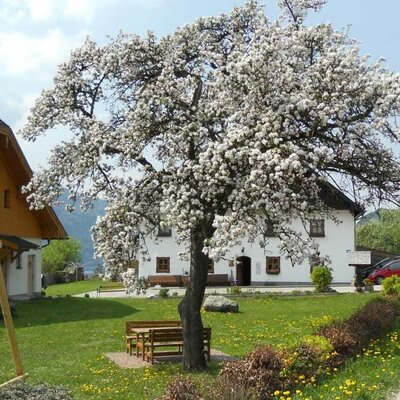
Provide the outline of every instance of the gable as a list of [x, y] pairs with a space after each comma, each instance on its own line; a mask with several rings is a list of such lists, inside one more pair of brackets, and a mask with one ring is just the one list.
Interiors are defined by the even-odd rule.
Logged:
[[67, 233], [52, 208], [48, 207], [38, 211], [29, 209], [29, 205], [26, 201], [26, 197], [21, 192], [22, 186], [28, 183], [32, 176], [32, 172], [13, 133], [9, 127], [0, 120], [0, 234], [25, 237], [48, 239], [61, 239], [67, 237]]

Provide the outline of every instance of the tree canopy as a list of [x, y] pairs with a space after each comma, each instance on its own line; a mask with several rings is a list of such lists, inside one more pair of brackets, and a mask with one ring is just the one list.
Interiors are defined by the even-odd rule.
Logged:
[[43, 272], [53, 272], [60, 271], [64, 270], [67, 266], [70, 266], [71, 262], [76, 263], [81, 262], [81, 251], [82, 245], [78, 240], [70, 238], [66, 240], [55, 240], [51, 241], [49, 245], [43, 248], [42, 253], [42, 268]]
[[293, 219], [306, 220], [316, 214], [336, 218], [321, 200], [320, 191], [327, 182], [345, 192], [362, 205], [384, 200], [397, 201], [399, 195], [400, 165], [388, 142], [398, 142], [396, 119], [400, 105], [400, 77], [384, 68], [383, 62], [373, 62], [366, 56], [359, 55], [357, 43], [329, 24], [305, 25], [304, 21], [309, 10], [317, 10], [326, 2], [322, 0], [279, 0], [283, 12], [276, 22], [269, 20], [258, 2], [251, 0], [227, 14], [199, 19], [158, 40], [152, 32], [143, 37], [121, 34], [102, 47], [89, 39], [60, 67], [54, 79], [54, 87], [42, 93], [32, 110], [22, 134], [27, 139], [34, 140], [58, 125], [67, 126], [74, 134], [73, 139], [55, 147], [46, 169], [35, 174], [27, 188], [32, 207], [39, 208], [58, 199], [64, 186], [68, 188], [72, 204], [79, 193], [84, 207], [100, 195], [110, 200], [105, 215], [99, 219], [94, 231], [97, 253], [104, 258], [108, 271], [122, 272], [132, 259], [140, 254], [147, 258], [146, 240], [155, 237], [159, 225], [166, 224], [174, 229], [179, 241], [187, 245], [181, 256], [190, 260], [190, 283], [180, 308], [185, 338], [184, 362], [187, 367], [199, 368], [205, 364], [197, 331], [201, 326], [200, 309], [206, 283], [208, 256], [217, 260], [246, 235], [267, 247], [266, 226], [271, 224], [281, 243], [281, 251], [298, 264], [317, 251], [317, 244], [292, 228]]
[[378, 214], [379, 218], [378, 220], [371, 220], [357, 226], [356, 237], [357, 245], [358, 245], [374, 249], [382, 250], [393, 253], [400, 254], [400, 209], [381, 209]]

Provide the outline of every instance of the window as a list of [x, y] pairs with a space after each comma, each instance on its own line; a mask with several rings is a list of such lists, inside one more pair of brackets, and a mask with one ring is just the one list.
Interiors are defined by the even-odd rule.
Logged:
[[4, 190], [4, 208], [10, 208], [10, 191], [8, 190]]
[[156, 272], [159, 273], [169, 273], [170, 271], [170, 258], [168, 257], [157, 257], [156, 260]]
[[274, 232], [273, 225], [271, 222], [267, 222], [266, 225], [265, 236], [268, 237], [276, 237], [276, 233]]
[[165, 226], [163, 227], [159, 226], [157, 236], [162, 237], [168, 237], [172, 236], [172, 231], [170, 227]]
[[400, 262], [398, 261], [395, 262], [389, 265], [388, 269], [393, 270], [395, 270], [400, 269]]
[[279, 274], [280, 272], [280, 257], [266, 257], [266, 273], [269, 274]]
[[214, 261], [211, 259], [209, 259], [208, 262], [208, 273], [214, 273]]
[[315, 237], [324, 237], [325, 235], [324, 219], [313, 219], [311, 220], [310, 221], [310, 236]]

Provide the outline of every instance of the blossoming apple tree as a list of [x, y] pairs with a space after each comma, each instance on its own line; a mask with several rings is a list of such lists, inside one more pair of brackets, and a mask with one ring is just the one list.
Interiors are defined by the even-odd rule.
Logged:
[[282, 13], [276, 22], [269, 20], [257, 2], [252, 0], [228, 14], [198, 20], [159, 40], [151, 33], [144, 37], [122, 34], [101, 48], [89, 39], [59, 69], [52, 89], [43, 92], [32, 109], [22, 135], [31, 141], [58, 125], [68, 127], [74, 137], [54, 148], [47, 167], [36, 173], [26, 189], [33, 209], [55, 202], [65, 187], [70, 191], [71, 205], [79, 193], [84, 208], [100, 195], [109, 200], [108, 207], [94, 229], [97, 253], [103, 257], [110, 273], [122, 273], [133, 258], [148, 257], [145, 241], [154, 238], [160, 224], [172, 227], [179, 241], [187, 245], [181, 256], [191, 264], [189, 285], [179, 308], [184, 330], [184, 366], [189, 369], [203, 369], [201, 305], [206, 284], [208, 258], [219, 260], [231, 246], [246, 236], [267, 244], [263, 234], [268, 223], [281, 240], [281, 250], [296, 264], [317, 251], [315, 243], [292, 229], [290, 223], [294, 218], [305, 220], [316, 213], [334, 218], [321, 200], [320, 191], [326, 181], [350, 194], [362, 204], [378, 201], [397, 201], [400, 187], [400, 165], [391, 145], [399, 140], [396, 118], [400, 104], [400, 75], [387, 71], [381, 62], [371, 62], [368, 57], [359, 55], [357, 43], [328, 24], [307, 26], [304, 22], [308, 10], [321, 8], [324, 0], [280, 0]]

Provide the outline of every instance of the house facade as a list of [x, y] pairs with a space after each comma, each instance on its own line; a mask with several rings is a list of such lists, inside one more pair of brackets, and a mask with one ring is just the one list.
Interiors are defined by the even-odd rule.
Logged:
[[[223, 284], [227, 279], [227, 283], [234, 282], [241, 286], [290, 285], [302, 285], [311, 283], [310, 273], [312, 269], [308, 260], [299, 265], [294, 265], [280, 253], [279, 240], [272, 231], [268, 234], [268, 243], [264, 249], [256, 242], [252, 242], [245, 238], [226, 255], [225, 260], [209, 263], [209, 283]], [[362, 210], [352, 201], [332, 187], [328, 187], [324, 192], [324, 201], [332, 208], [339, 223], [329, 219], [317, 218], [309, 221], [308, 233], [319, 245], [320, 254], [330, 258], [333, 277], [333, 284], [349, 284], [355, 276], [355, 267], [349, 265], [348, 253], [355, 249], [355, 218]], [[139, 263], [139, 275], [149, 279], [153, 283], [169, 282], [166, 276], [176, 276], [177, 280], [188, 275], [189, 263], [179, 259], [178, 253], [184, 249], [176, 242], [173, 231], [159, 231], [159, 236], [155, 242], [149, 240], [147, 244], [151, 260]], [[306, 238], [307, 233], [301, 221], [294, 221], [292, 227]]]
[[30, 210], [25, 196], [21, 192], [22, 186], [28, 183], [32, 176], [32, 172], [10, 127], [0, 120], [0, 255], [1, 269], [5, 282], [7, 293], [10, 297], [19, 295], [30, 296], [40, 293], [42, 289], [41, 280], [41, 247], [53, 239], [67, 239], [67, 233], [52, 208], [48, 207], [38, 211]]

